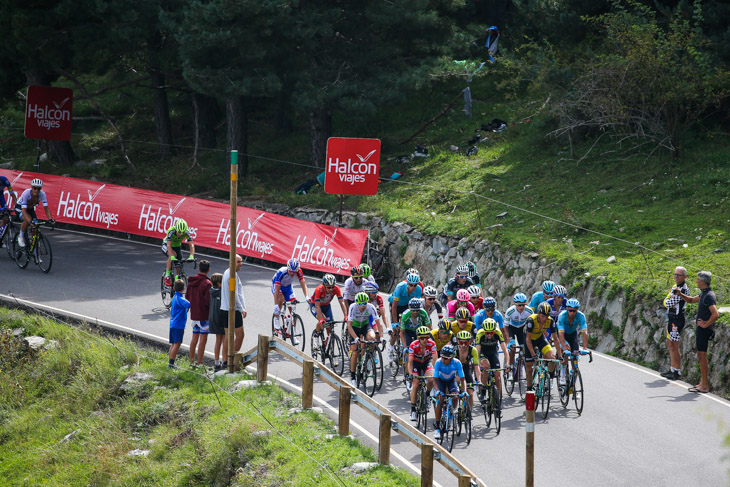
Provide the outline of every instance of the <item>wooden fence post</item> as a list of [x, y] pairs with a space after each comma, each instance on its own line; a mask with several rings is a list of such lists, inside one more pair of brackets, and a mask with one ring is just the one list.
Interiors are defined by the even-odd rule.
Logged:
[[257, 360], [257, 382], [264, 382], [267, 380], [268, 372], [267, 368], [268, 366], [269, 344], [269, 337], [264, 335], [259, 335], [258, 339]]
[[433, 487], [433, 463], [434, 459], [433, 452], [433, 445], [429, 444], [421, 444], [421, 487]]
[[458, 487], [470, 487], [471, 483], [471, 479], [472, 478], [467, 475], [459, 475], [458, 480]]
[[302, 407], [305, 409], [311, 409], [313, 405], [313, 389], [314, 367], [314, 362], [311, 360], [303, 360], [302, 381]]
[[388, 465], [390, 462], [391, 429], [391, 415], [387, 414], [381, 414], [380, 418], [379, 441], [379, 463], [383, 465]]
[[351, 387], [347, 385], [340, 386], [339, 405], [339, 410], [338, 433], [341, 436], [345, 436], [349, 435], [350, 408], [351, 400]]

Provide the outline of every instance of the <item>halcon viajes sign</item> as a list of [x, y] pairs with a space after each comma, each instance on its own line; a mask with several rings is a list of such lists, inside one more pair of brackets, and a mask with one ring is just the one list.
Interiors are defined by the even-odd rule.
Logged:
[[377, 194], [381, 145], [380, 139], [344, 138], [332, 137], [328, 139], [325, 169], [325, 192], [332, 194], [349, 194], [372, 195]]
[[72, 89], [44, 86], [29, 86], [26, 102], [25, 125], [25, 137], [33, 139], [67, 141], [71, 139], [73, 93]]

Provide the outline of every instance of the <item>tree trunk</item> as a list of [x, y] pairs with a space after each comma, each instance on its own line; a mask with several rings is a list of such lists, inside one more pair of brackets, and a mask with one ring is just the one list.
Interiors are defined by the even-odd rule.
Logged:
[[[49, 158], [64, 166], [71, 166], [77, 158], [69, 141], [63, 141], [47, 140], [48, 154]], [[28, 85], [51, 86], [51, 84], [57, 77], [56, 75], [39, 69], [28, 69], [25, 73], [27, 79]]]
[[324, 168], [326, 155], [327, 141], [331, 135], [332, 129], [332, 116], [331, 112], [325, 109], [319, 109], [310, 113], [310, 133], [311, 155], [313, 165], [318, 168]]
[[198, 140], [200, 147], [207, 148], [216, 148], [216, 143], [215, 126], [221, 115], [216, 99], [206, 95], [198, 93], [193, 93], [194, 104], [196, 105], [198, 118]]
[[239, 162], [239, 177], [243, 179], [247, 177], [248, 173], [248, 155], [247, 151], [248, 145], [248, 119], [243, 105], [243, 101], [242, 97], [235, 95], [230, 95], [226, 100], [227, 141], [227, 151], [238, 150], [242, 156]]
[[159, 154], [162, 159], [167, 159], [171, 157], [173, 153], [173, 143], [168, 101], [165, 84], [165, 77], [157, 65], [153, 65], [151, 71], [151, 79], [153, 86], [153, 106], [155, 126], [158, 142], [158, 148]]
[[290, 94], [290, 83], [285, 79], [281, 90], [278, 95], [278, 103], [275, 120], [275, 127], [278, 133], [285, 135], [292, 134], [293, 130], [292, 108]]

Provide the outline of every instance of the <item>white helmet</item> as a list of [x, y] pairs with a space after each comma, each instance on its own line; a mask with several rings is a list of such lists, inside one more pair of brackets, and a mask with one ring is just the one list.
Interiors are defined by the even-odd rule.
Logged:
[[42, 188], [44, 183], [43, 182], [40, 178], [34, 178], [31, 182], [31, 186], [33, 187]]

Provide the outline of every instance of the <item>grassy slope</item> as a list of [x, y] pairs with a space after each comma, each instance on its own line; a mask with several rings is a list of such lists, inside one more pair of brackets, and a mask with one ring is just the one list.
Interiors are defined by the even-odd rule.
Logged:
[[[0, 308], [0, 477], [4, 486], [19, 485], [67, 486], [74, 485], [123, 485], [134, 486], [223, 485], [244, 486], [275, 485], [320, 486], [341, 485], [318, 464], [324, 464], [349, 485], [418, 485], [418, 479], [399, 469], [380, 466], [355, 477], [341, 470], [358, 461], [377, 461], [377, 455], [356, 441], [336, 436], [333, 422], [316, 413], [287, 414], [288, 409], [302, 405], [300, 399], [271, 386], [228, 394], [218, 388], [216, 395], [205, 377], [186, 370], [169, 371], [163, 354], [125, 340], [105, 338], [47, 320]], [[16, 327], [24, 327], [27, 335], [37, 334], [58, 341], [58, 348], [38, 353], [25, 353], [9, 331]], [[152, 374], [155, 379], [126, 392], [121, 389], [124, 379], [137, 371]], [[214, 380], [225, 391], [239, 379], [224, 377]], [[147, 457], [128, 456], [133, 449], [150, 449]], [[63, 442], [64, 436], [76, 431], [70, 440]], [[293, 444], [307, 452], [306, 456]]]

